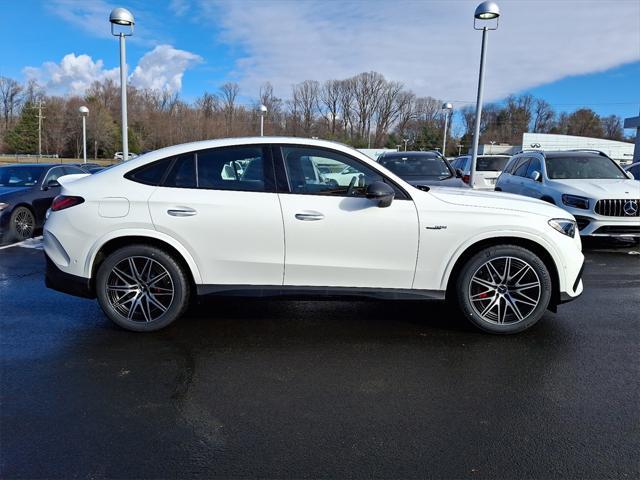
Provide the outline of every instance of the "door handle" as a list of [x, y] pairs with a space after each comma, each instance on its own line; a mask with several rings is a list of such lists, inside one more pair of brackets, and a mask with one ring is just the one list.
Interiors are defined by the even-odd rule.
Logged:
[[197, 214], [197, 211], [194, 209], [186, 207], [182, 207], [178, 208], [172, 209], [167, 210], [167, 213], [172, 216], [179, 217], [186, 217], [193, 216]]
[[302, 211], [304, 212], [299, 212], [295, 214], [295, 218], [302, 221], [314, 221], [323, 220], [325, 216], [321, 213], [316, 211]]

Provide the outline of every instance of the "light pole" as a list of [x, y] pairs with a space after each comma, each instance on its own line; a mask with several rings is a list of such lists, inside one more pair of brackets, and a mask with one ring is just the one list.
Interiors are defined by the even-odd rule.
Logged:
[[443, 138], [442, 153], [443, 156], [446, 156], [446, 143], [447, 135], [448, 119], [449, 115], [453, 108], [452, 104], [448, 102], [447, 102], [442, 105], [442, 109], [445, 117], [444, 130]]
[[261, 104], [258, 109], [260, 114], [260, 137], [264, 136], [264, 116], [267, 112], [268, 110], [266, 106], [262, 104]]
[[406, 153], [407, 149], [407, 144], [409, 140], [410, 139], [405, 138], [404, 140], [403, 138], [404, 146], [404, 150]]
[[[474, 16], [474, 30], [482, 30], [482, 43], [478, 87], [474, 131], [469, 184], [473, 189], [474, 185], [479, 139], [481, 115], [482, 111], [484, 74], [487, 36], [488, 30], [496, 30], [498, 27], [498, 19], [500, 15], [500, 11], [498, 5], [492, 1], [485, 1], [476, 8]], [[484, 21], [495, 20], [495, 26], [489, 27], [486, 24], [481, 27], [476, 26], [478, 20]]]
[[87, 150], [86, 133], [86, 118], [89, 113], [89, 109], [85, 106], [79, 107], [79, 112], [82, 117], [83, 142], [83, 163], [87, 163], [87, 155], [86, 148]]
[[[127, 9], [121, 8], [116, 8], [112, 10], [109, 18], [111, 25], [111, 34], [119, 37], [120, 43], [120, 71], [121, 93], [121, 112], [122, 134], [122, 141], [123, 161], [129, 160], [128, 143], [127, 106], [127, 94], [126, 90], [127, 80], [126, 52], [125, 45], [125, 37], [133, 35], [134, 23], [134, 17]], [[124, 27], [116, 31], [116, 26]]]

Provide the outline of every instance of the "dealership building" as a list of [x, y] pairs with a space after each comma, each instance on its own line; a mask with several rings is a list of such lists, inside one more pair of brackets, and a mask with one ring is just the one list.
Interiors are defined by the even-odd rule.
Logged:
[[623, 164], [627, 164], [632, 162], [634, 154], [634, 144], [632, 143], [597, 138], [555, 134], [533, 133], [526, 132], [523, 135], [522, 145], [517, 146], [505, 144], [489, 144], [479, 145], [479, 154], [503, 154], [512, 155], [521, 150], [536, 149], [548, 151], [584, 149], [600, 150], [613, 159]]

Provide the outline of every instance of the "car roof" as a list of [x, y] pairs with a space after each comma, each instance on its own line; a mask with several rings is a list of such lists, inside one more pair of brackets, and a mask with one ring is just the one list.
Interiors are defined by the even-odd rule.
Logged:
[[441, 157], [440, 153], [436, 151], [407, 151], [405, 152], [384, 152], [380, 158], [397, 158], [397, 157], [401, 158], [405, 157], [410, 158], [410, 157], [415, 158], [428, 156], [431, 157]]
[[40, 163], [15, 163], [13, 164], [6, 164], [0, 165], [1, 166], [22, 167], [34, 167], [51, 168], [57, 166], [62, 166], [65, 164], [55, 163], [48, 164]]

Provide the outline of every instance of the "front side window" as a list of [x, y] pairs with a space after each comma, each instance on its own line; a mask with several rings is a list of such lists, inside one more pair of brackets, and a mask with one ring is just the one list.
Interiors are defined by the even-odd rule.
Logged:
[[[57, 181], [59, 177], [64, 176], [65, 174], [63, 167], [55, 167], [50, 170], [43, 182], [43, 185], [47, 185], [49, 182], [53, 181]], [[84, 173], [86, 172], [81, 172]]]
[[527, 178], [531, 178], [532, 174], [536, 171], [542, 175], [542, 171], [541, 164], [540, 160], [537, 158], [531, 158], [526, 174]]
[[282, 146], [282, 153], [290, 187], [292, 193], [345, 196], [347, 195], [364, 196], [368, 185], [376, 181], [385, 181], [381, 174], [352, 158], [348, 156], [335, 151], [313, 148], [290, 146]]
[[513, 173], [513, 175], [523, 177], [525, 178], [529, 163], [529, 158], [523, 158], [518, 164]]
[[609, 158], [597, 155], [564, 155], [555, 157], [546, 157], [547, 176], [551, 179], [622, 179], [627, 178], [619, 167]]

